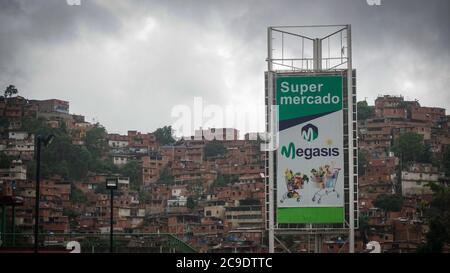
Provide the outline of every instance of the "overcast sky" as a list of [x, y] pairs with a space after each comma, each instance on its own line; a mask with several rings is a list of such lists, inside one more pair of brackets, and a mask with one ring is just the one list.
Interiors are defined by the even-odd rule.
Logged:
[[[369, 6], [365, 0], [266, 1], [262, 0], [210, 0], [206, 1], [172, 0], [159, 1], [81, 0], [81, 6], [68, 6], [65, 0], [0, 0], [0, 86], [3, 90], [9, 84], [15, 84], [21, 95], [30, 99], [42, 99], [55, 98], [70, 101], [71, 112], [85, 115], [90, 123], [94, 119], [104, 125], [109, 132], [124, 133], [128, 130], [153, 131], [158, 127], [172, 124], [176, 119], [170, 116], [172, 107], [179, 104], [193, 106], [194, 97], [202, 97], [204, 104], [231, 105], [248, 107], [263, 104], [267, 27], [281, 25], [352, 24], [353, 46], [353, 62], [358, 74], [357, 83], [359, 101], [366, 98], [371, 105], [378, 94], [402, 95], [407, 99], [418, 99], [422, 105], [450, 108], [450, 74], [449, 25], [450, 0], [381, 0], [382, 6]], [[264, 129], [261, 120], [257, 121], [259, 129]]]

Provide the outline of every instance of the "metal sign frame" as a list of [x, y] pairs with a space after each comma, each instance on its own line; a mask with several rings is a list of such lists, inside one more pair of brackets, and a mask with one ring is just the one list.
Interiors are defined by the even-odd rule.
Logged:
[[[344, 201], [345, 221], [341, 224], [276, 224], [276, 182], [277, 154], [276, 150], [266, 152], [266, 162], [265, 166], [266, 178], [266, 227], [269, 237], [269, 252], [274, 253], [275, 244], [275, 234], [285, 234], [316, 235], [316, 244], [320, 244], [322, 235], [339, 234], [348, 234], [349, 252], [354, 253], [354, 238], [355, 230], [358, 226], [358, 189], [357, 176], [358, 172], [357, 159], [356, 83], [356, 71], [352, 69], [351, 25], [326, 25], [322, 26], [285, 26], [268, 28], [268, 56], [267, 61], [269, 70], [265, 73], [266, 91], [266, 132], [274, 132], [273, 128], [277, 128], [277, 117], [276, 107], [275, 84], [277, 76], [291, 76], [300, 75], [304, 76], [339, 75], [343, 77], [344, 146], [344, 165], [346, 175], [344, 181]], [[315, 36], [321, 32], [325, 34], [320, 38], [310, 37], [304, 34], [308, 29]], [[289, 47], [287, 40], [290, 39], [295, 48]], [[274, 41], [278, 41], [278, 47], [274, 46]], [[274, 51], [278, 51], [278, 56], [274, 56]], [[305, 48], [305, 41], [310, 44]], [[316, 245], [316, 250], [321, 248]], [[272, 136], [273, 139], [279, 136]]]

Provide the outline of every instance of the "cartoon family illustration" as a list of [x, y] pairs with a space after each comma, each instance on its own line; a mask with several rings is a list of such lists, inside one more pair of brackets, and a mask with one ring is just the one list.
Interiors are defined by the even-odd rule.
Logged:
[[287, 187], [287, 192], [285, 193], [280, 201], [282, 203], [287, 199], [295, 199], [299, 203], [304, 195], [302, 191], [304, 188], [305, 183], [314, 182], [314, 186], [317, 190], [312, 197], [312, 201], [320, 204], [323, 197], [328, 195], [331, 193], [336, 194], [336, 198], [340, 198], [340, 194], [336, 191], [336, 187], [337, 179], [339, 174], [340, 168], [333, 168], [329, 165], [320, 166], [318, 169], [312, 169], [309, 177], [305, 174], [298, 172], [294, 174], [292, 170], [286, 169], [284, 174], [285, 180]]

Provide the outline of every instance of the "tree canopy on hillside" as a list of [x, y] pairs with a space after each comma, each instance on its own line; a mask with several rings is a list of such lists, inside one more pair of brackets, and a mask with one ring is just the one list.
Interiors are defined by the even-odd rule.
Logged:
[[429, 231], [426, 235], [426, 243], [420, 247], [419, 246], [418, 252], [425, 252], [438, 253], [442, 252], [444, 245], [450, 244], [450, 210], [449, 212], [450, 204], [450, 187], [441, 185], [431, 182], [430, 187], [434, 193], [434, 195], [429, 207], [426, 211], [426, 217], [428, 220]]
[[374, 116], [374, 109], [368, 105], [367, 101], [359, 101], [357, 104], [357, 116], [358, 120], [363, 121]]
[[215, 139], [211, 141], [206, 143], [204, 147], [204, 154], [206, 158], [211, 157], [221, 156], [225, 155], [226, 151], [226, 149], [221, 141], [218, 141]]
[[392, 146], [392, 150], [398, 158], [403, 161], [405, 168], [408, 163], [414, 162], [427, 163], [431, 163], [432, 156], [431, 149], [430, 145], [424, 145], [423, 140], [423, 136], [419, 134], [412, 132], [407, 132], [402, 134], [394, 140], [394, 145]]
[[173, 136], [172, 127], [170, 126], [165, 126], [161, 128], [158, 128], [154, 133], [156, 140], [162, 145], [167, 145], [175, 143], [175, 140]]

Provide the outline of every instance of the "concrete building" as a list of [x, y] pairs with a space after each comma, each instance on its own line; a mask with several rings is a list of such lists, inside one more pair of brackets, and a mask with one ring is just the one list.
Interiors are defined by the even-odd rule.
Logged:
[[204, 216], [207, 217], [213, 217], [218, 218], [224, 220], [225, 218], [225, 212], [226, 210], [224, 205], [215, 205], [211, 206], [208, 206], [204, 207]]
[[432, 193], [431, 189], [427, 186], [430, 183], [438, 183], [439, 179], [442, 175], [438, 172], [437, 168], [433, 167], [429, 164], [415, 164], [406, 171], [402, 171], [402, 186], [401, 184], [402, 191], [402, 195], [406, 196], [417, 195], [424, 195]]
[[129, 143], [129, 139], [128, 136], [124, 136], [117, 134], [108, 134], [107, 138], [108, 140], [108, 144], [110, 148], [123, 148], [128, 147]]
[[215, 139], [218, 140], [225, 141], [238, 140], [239, 138], [239, 132], [237, 129], [231, 128], [208, 128], [210, 129], [205, 129], [195, 130], [194, 137], [195, 140], [208, 140], [210, 141]]
[[226, 226], [233, 229], [238, 228], [247, 228], [262, 229], [264, 226], [262, 207], [259, 205], [241, 205], [234, 207], [226, 207], [225, 216], [225, 222]]
[[69, 114], [69, 102], [61, 100], [55, 99], [51, 99], [49, 100], [31, 100], [30, 103], [38, 106], [39, 112], [44, 113], [58, 113]]

